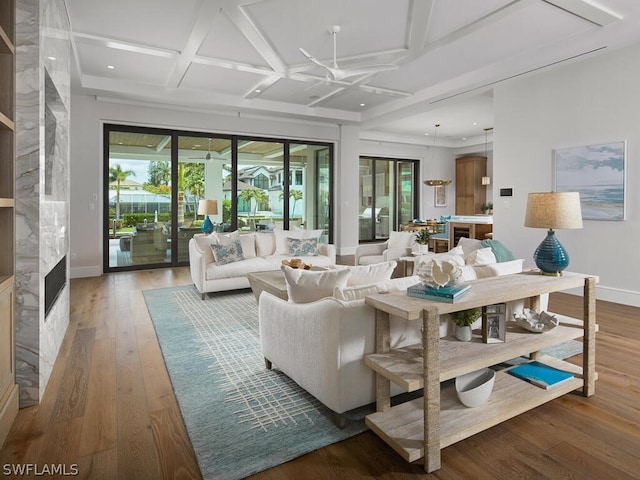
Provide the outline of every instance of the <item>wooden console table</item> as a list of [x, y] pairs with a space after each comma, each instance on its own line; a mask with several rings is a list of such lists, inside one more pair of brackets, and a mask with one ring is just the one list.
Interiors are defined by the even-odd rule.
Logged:
[[[592, 396], [595, 390], [595, 286], [598, 277], [566, 272], [560, 277], [550, 277], [531, 272], [518, 274], [482, 279], [471, 282], [473, 289], [458, 302], [453, 304], [423, 300], [407, 296], [405, 291], [367, 296], [365, 302], [376, 309], [376, 353], [366, 357], [365, 362], [376, 371], [377, 412], [366, 417], [366, 424], [409, 463], [424, 457], [424, 471], [431, 472], [440, 468], [440, 450], [452, 444], [581, 387], [584, 396]], [[521, 299], [528, 299], [530, 307], [539, 310], [540, 295], [580, 287], [584, 289], [583, 319], [557, 315], [561, 325], [543, 334], [530, 333], [515, 327], [508, 329], [506, 343], [490, 344], [475, 342], [461, 342], [448, 338], [439, 338], [439, 318], [441, 314]], [[449, 380], [466, 373], [494, 365], [527, 354], [557, 368], [573, 372], [576, 378], [561, 385], [545, 390], [502, 372], [497, 372], [494, 388], [487, 404], [476, 408], [466, 408], [461, 405]], [[390, 350], [389, 315], [423, 322], [422, 344]], [[537, 354], [541, 350], [579, 337], [583, 337], [583, 366], [579, 367], [555, 358]], [[425, 397], [390, 407], [390, 381], [410, 392], [423, 388]]]

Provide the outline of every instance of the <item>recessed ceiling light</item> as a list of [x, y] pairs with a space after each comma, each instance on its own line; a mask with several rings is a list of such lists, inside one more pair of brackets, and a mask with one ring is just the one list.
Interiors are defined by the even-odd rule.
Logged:
[[462, 140], [466, 140], [467, 138], [466, 137], [462, 137]]
[[363, 107], [367, 104], [364, 103], [360, 103], [360, 106]]
[[255, 89], [254, 92], [257, 93], [261, 93], [261, 89]]
[[426, 133], [423, 135], [428, 136], [429, 136], [429, 133]]
[[56, 59], [56, 57], [54, 56], [48, 56], [47, 58], [50, 60], [55, 61]]
[[109, 69], [113, 69], [116, 67], [112, 65], [107, 65], [107, 68]]
[[473, 122], [473, 125], [476, 126], [479, 124], [477, 122]]

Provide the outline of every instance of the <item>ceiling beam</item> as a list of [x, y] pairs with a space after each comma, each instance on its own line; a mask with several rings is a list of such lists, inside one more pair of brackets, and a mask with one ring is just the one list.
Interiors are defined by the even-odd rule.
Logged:
[[544, 2], [567, 12], [582, 19], [599, 26], [604, 26], [622, 19], [620, 15], [604, 8], [583, 0], [543, 0]]
[[212, 27], [214, 21], [221, 9], [215, 0], [204, 0], [201, 5], [199, 10], [196, 14], [196, 21], [171, 73], [167, 82], [167, 86], [171, 88], [177, 88], [181, 83], [188, 69], [205, 39]]
[[177, 51], [153, 47], [131, 42], [100, 36], [77, 32], [72, 33], [74, 39], [78, 42], [83, 44], [100, 46], [101, 47], [115, 49], [152, 56], [155, 56], [165, 58], [176, 58], [180, 55]]

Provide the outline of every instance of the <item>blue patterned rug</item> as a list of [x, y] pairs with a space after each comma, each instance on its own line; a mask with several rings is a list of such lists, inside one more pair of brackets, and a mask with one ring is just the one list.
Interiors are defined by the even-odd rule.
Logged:
[[259, 338], [257, 304], [252, 293], [246, 290], [208, 295], [203, 302], [194, 286], [148, 290], [143, 292], [159, 341], [176, 397], [204, 479], [228, 480], [239, 479], [280, 464], [322, 447], [345, 439], [365, 430], [364, 416], [373, 411], [373, 407], [358, 409], [347, 414], [347, 427], [341, 430], [334, 425], [331, 412], [319, 402], [278, 370], [265, 370]]
[[[252, 293], [246, 290], [208, 295], [203, 302], [195, 287], [191, 285], [143, 291], [145, 301], [155, 328], [176, 397], [204, 479], [209, 480], [236, 480], [280, 464], [322, 447], [348, 438], [365, 430], [364, 416], [374, 411], [374, 405], [348, 412], [346, 429], [335, 428], [331, 412], [313, 397], [276, 369], [265, 370], [259, 338], [257, 303]], [[564, 359], [581, 352], [581, 343], [572, 341], [545, 352]]]

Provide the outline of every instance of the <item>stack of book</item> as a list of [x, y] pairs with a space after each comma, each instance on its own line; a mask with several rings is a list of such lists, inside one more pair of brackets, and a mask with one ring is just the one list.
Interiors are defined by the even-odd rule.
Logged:
[[463, 284], [454, 286], [440, 287], [439, 288], [427, 287], [422, 284], [417, 284], [407, 288], [407, 295], [413, 297], [449, 303], [454, 303], [470, 290], [471, 286], [467, 284]]
[[507, 370], [508, 373], [537, 386], [546, 389], [551, 388], [562, 384], [575, 377], [571, 373], [561, 370], [552, 367], [537, 361], [532, 361]]

